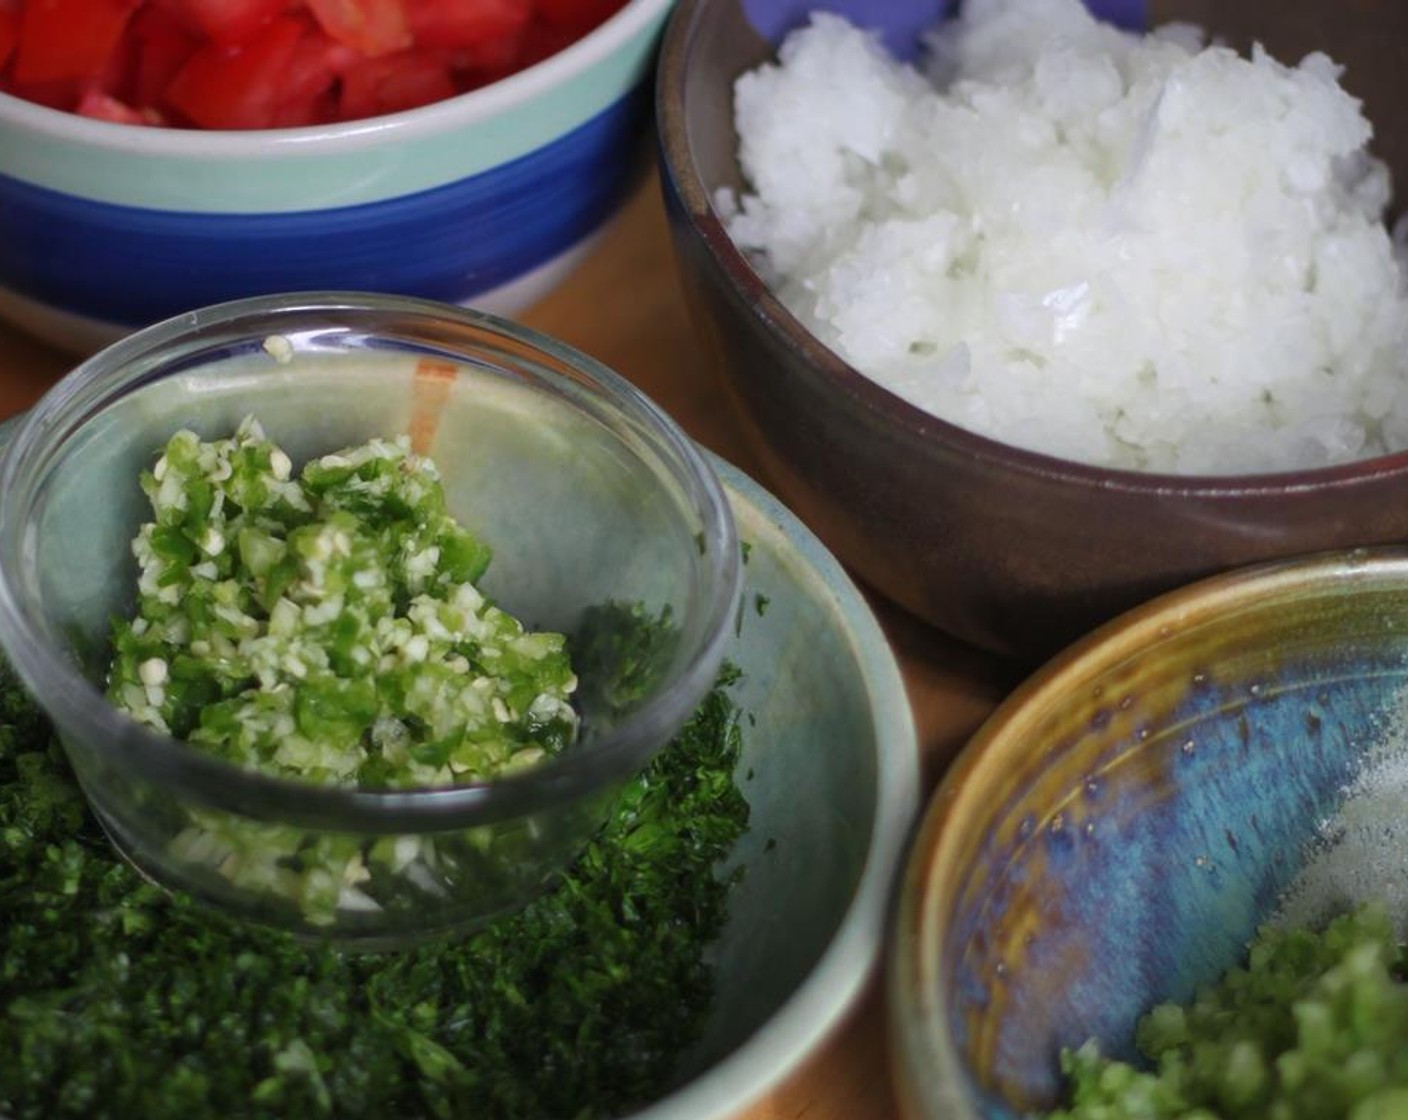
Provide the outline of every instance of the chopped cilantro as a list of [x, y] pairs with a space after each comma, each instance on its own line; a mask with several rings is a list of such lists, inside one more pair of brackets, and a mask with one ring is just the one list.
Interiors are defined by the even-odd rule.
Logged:
[[709, 1006], [713, 976], [703, 954], [725, 921], [730, 880], [715, 869], [747, 826], [748, 808], [732, 778], [740, 747], [737, 711], [725, 688], [735, 675], [729, 670], [674, 742], [624, 791], [609, 822], [554, 889], [526, 908], [462, 940], [380, 955], [349, 955], [235, 919], [148, 883], [119, 859], [90, 815], [50, 732], [8, 672], [0, 671], [0, 1043], [0, 1114], [7, 1120], [269, 1118], [605, 1117], [654, 1099], [667, 1089], [679, 1056], [697, 1036]]
[[632, 709], [654, 689], [678, 644], [679, 632], [668, 604], [654, 614], [641, 604], [610, 601], [585, 611], [567, 648], [581, 682], [577, 700], [584, 712], [617, 715]]

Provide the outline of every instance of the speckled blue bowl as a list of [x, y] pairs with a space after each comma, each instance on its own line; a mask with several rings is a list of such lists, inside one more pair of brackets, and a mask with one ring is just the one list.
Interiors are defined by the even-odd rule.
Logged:
[[70, 351], [92, 351], [134, 328], [204, 305], [247, 296], [321, 289], [380, 291], [468, 304], [499, 314], [512, 314], [546, 292], [575, 264], [591, 237], [623, 201], [641, 166], [649, 119], [649, 84], [661, 28], [673, 0], [629, 0], [616, 15], [564, 51], [492, 85], [416, 110], [335, 125], [242, 132], [145, 128], [86, 119], [0, 94], [0, 315]]
[[1177, 591], [1121, 617], [1061, 655], [1016, 691], [971, 740], [935, 795], [911, 851], [891, 950], [890, 995], [896, 1080], [907, 1118], [929, 1120], [1017, 1117], [1053, 1105], [1060, 1089], [1058, 1050], [1096, 1036], [1108, 1050], [1128, 1057], [1135, 1019], [1160, 999], [1183, 999], [1240, 960], [1247, 941], [1299, 868], [1316, 825], [1334, 810], [1366, 747], [1379, 740], [1408, 683], [1408, 549], [1337, 553], [1252, 568]]

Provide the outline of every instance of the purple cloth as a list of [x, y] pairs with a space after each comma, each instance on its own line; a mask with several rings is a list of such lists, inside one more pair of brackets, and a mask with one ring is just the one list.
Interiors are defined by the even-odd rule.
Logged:
[[[812, 12], [821, 9], [844, 16], [857, 25], [880, 30], [887, 47], [900, 58], [911, 59], [916, 52], [919, 33], [959, 7], [957, 0], [742, 0], [742, 7], [750, 23], [769, 41], [776, 43], [790, 30], [805, 23]], [[1143, 30], [1147, 24], [1146, 0], [1086, 0], [1092, 11], [1101, 18], [1127, 28]]]

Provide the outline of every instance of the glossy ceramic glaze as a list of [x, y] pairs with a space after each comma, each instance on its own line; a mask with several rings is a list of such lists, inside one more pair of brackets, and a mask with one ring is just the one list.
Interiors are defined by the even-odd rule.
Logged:
[[[719, 965], [716, 999], [699, 1040], [685, 1057], [672, 1092], [633, 1115], [632, 1120], [729, 1120], [788, 1076], [853, 1007], [883, 954], [893, 889], [919, 805], [918, 744], [895, 657], [866, 602], [834, 557], [777, 499], [736, 468], [712, 455], [708, 459], [723, 484], [740, 538], [748, 545], [742, 608], [723, 654], [742, 674], [732, 694], [745, 715], [738, 775], [750, 807], [750, 827], [731, 860], [743, 869], [715, 955]], [[1, 445], [18, 427], [13, 421], [0, 428]]]
[[130, 329], [200, 306], [245, 296], [313, 289], [385, 291], [466, 303], [507, 315], [528, 304], [564, 275], [582, 246], [621, 202], [634, 181], [649, 114], [649, 78], [670, 0], [633, 0], [588, 36], [532, 67], [471, 93], [411, 111], [335, 125], [248, 132], [154, 129], [89, 120], [0, 94], [0, 314], [70, 350], [89, 350]]
[[734, 695], [743, 713], [743, 752], [738, 771], [750, 808], [750, 827], [734, 858], [746, 869], [731, 903], [729, 922], [716, 949], [718, 985], [715, 1003], [701, 1039], [683, 1063], [679, 1088], [632, 1120], [729, 1120], [787, 1077], [850, 1012], [883, 954], [895, 881], [917, 813], [920, 776], [914, 726], [893, 653], [867, 604], [838, 562], [780, 501], [733, 467], [715, 458], [713, 462], [729, 494], [740, 538], [747, 546], [743, 606], [726, 658], [743, 671]]
[[[235, 301], [167, 320], [107, 348], [58, 382], [15, 429], [0, 462], [0, 649], [54, 724], [78, 779], [104, 828], [142, 873], [242, 915], [317, 937], [366, 946], [397, 945], [482, 924], [539, 893], [598, 829], [622, 783], [666, 745], [713, 685], [739, 611], [742, 559], [729, 505], [714, 472], [680, 428], [628, 382], [577, 350], [503, 320], [430, 301], [350, 293], [309, 293]], [[207, 439], [227, 437], [250, 414], [299, 465], [330, 451], [399, 435], [435, 462], [448, 508], [497, 558], [475, 586], [532, 628], [586, 636], [603, 606], [626, 602], [668, 622], [667, 635], [634, 668], [644, 685], [618, 701], [601, 688], [617, 678], [610, 657], [578, 667], [580, 727], [571, 747], [519, 772], [440, 788], [348, 788], [253, 771], [159, 732], [116, 710], [105, 696], [112, 618], [132, 616], [137, 577], [131, 542], [153, 513], [137, 480], [170, 438], [184, 427]], [[350, 857], [374, 873], [358, 887], [365, 897], [308, 905], [303, 880], [282, 874], [304, 850], [340, 872]], [[388, 837], [425, 856], [409, 871], [386, 858]]]
[[[904, 54], [914, 48], [915, 32], [947, 6], [937, 0], [869, 4], [778, 0], [682, 0], [668, 26], [656, 87], [661, 166], [679, 267], [695, 323], [718, 368], [729, 399], [772, 486], [862, 578], [919, 616], [966, 640], [1031, 661], [1047, 656], [1096, 624], [1161, 591], [1240, 564], [1320, 549], [1408, 540], [1408, 455], [1330, 470], [1258, 477], [1177, 478], [1093, 468], [1011, 448], [937, 420], [868, 380], [817, 342], [773, 296], [727, 236], [710, 202], [718, 187], [740, 187], [730, 90], [737, 75], [769, 58], [776, 40], [814, 8], [846, 12], [882, 29], [890, 46]], [[1095, 4], [1100, 12], [1127, 23], [1187, 16], [1227, 28], [1238, 43], [1253, 33], [1290, 53], [1323, 44], [1351, 66], [1349, 86], [1373, 92], [1370, 110], [1381, 123], [1379, 147], [1408, 179], [1408, 118], [1397, 112], [1405, 73], [1385, 46], [1408, 34], [1408, 15], [1391, 5], [1356, 6], [1352, 11], [1313, 0], [1235, 6], [1166, 0], [1147, 12], [1143, 4]]]
[[1129, 1057], [1135, 1019], [1161, 999], [1181, 1000], [1240, 960], [1247, 941], [1301, 865], [1316, 825], [1334, 810], [1365, 749], [1391, 740], [1408, 681], [1408, 549], [1325, 554], [1308, 560], [1262, 565], [1172, 593], [1121, 617], [1058, 657], [1017, 690], [975, 735], [937, 790], [911, 851], [892, 943], [889, 997], [896, 1082], [909, 1120], [1008, 1120], [1054, 1104], [1059, 1089], [1058, 1050], [1096, 1036], [1110, 1052]]

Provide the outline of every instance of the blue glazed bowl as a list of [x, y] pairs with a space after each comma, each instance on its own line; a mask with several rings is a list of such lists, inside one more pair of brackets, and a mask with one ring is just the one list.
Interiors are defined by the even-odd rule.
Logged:
[[1054, 1105], [1061, 1091], [1058, 1052], [1095, 1036], [1107, 1052], [1131, 1058], [1133, 1025], [1155, 1002], [1185, 999], [1243, 959], [1247, 942], [1301, 867], [1318, 825], [1333, 814], [1367, 752], [1393, 732], [1408, 684], [1408, 549], [1339, 552], [1250, 568], [1169, 594], [1114, 621], [1049, 663], [1001, 706], [970, 742], [935, 794], [910, 852], [891, 947], [890, 1004], [895, 1082], [909, 1120], [1007, 1120]]
[[639, 170], [638, 149], [649, 130], [649, 81], [659, 34], [672, 0], [630, 0], [615, 16], [557, 55], [489, 86], [416, 110], [335, 125], [243, 132], [145, 128], [91, 120], [0, 94], [0, 315], [71, 351], [90, 351], [137, 327], [202, 306], [241, 297], [315, 289], [382, 291], [466, 304], [507, 316], [536, 299], [567, 273], [591, 237], [623, 201]]

